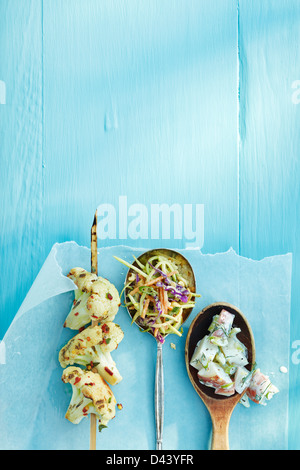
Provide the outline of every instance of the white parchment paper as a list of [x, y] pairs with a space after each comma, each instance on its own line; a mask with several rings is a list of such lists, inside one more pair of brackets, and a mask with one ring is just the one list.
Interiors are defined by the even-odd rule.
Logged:
[[[211, 425], [209, 414], [189, 381], [184, 360], [184, 349], [187, 330], [195, 315], [208, 304], [219, 301], [229, 302], [240, 308], [249, 320], [255, 337], [257, 362], [263, 372], [268, 375], [280, 391], [266, 407], [252, 404], [249, 410], [238, 404], [231, 418], [229, 438], [231, 449], [286, 449], [288, 433], [288, 406], [289, 374], [282, 374], [278, 368], [289, 365], [290, 303], [292, 259], [291, 254], [278, 255], [257, 261], [238, 256], [232, 249], [225, 253], [203, 254], [197, 249], [180, 250], [189, 260], [195, 271], [198, 293], [202, 294], [184, 328], [183, 337], [168, 336], [163, 348], [165, 387], [164, 450], [204, 449], [208, 447]], [[89, 449], [89, 419], [85, 419], [78, 425], [73, 425], [64, 418], [71, 396], [71, 387], [61, 382], [62, 370], [58, 361], [58, 352], [76, 332], [64, 328], [63, 324], [73, 300], [75, 285], [65, 276], [71, 268], [77, 266], [90, 270], [90, 250], [73, 242], [54, 245], [37, 277], [0, 345], [0, 413], [1, 449]], [[97, 449], [155, 449], [154, 397], [154, 380], [156, 353], [155, 341], [150, 335], [143, 333], [134, 325], [130, 326], [130, 319], [124, 307], [121, 307], [115, 321], [120, 324], [125, 334], [124, 340], [112, 354], [123, 377], [122, 382], [112, 388], [118, 403], [123, 403], [123, 410], [117, 410], [115, 419], [97, 437]], [[99, 274], [108, 278], [122, 291], [127, 269], [112, 257], [116, 255], [131, 262], [133, 253], [137, 256], [146, 250], [125, 246], [116, 246], [100, 249], [98, 254]], [[169, 346], [171, 342], [175, 343], [176, 351]]]

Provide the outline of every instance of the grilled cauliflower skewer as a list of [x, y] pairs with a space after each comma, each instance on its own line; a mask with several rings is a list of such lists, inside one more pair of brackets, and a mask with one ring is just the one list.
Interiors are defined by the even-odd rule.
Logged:
[[[62, 377], [63, 382], [72, 384], [72, 397], [65, 417], [74, 424], [78, 424], [82, 418], [93, 412], [99, 419], [99, 430], [107, 426], [108, 421], [115, 416], [116, 399], [108, 384], [114, 385], [120, 382], [122, 378], [110, 353], [117, 348], [124, 336], [122, 329], [113, 320], [118, 311], [120, 304], [120, 298], [117, 289], [107, 279], [100, 277], [81, 268], [72, 268], [67, 276], [75, 283], [78, 288], [75, 292], [75, 299], [71, 309], [65, 321], [64, 326], [79, 331], [59, 352], [59, 361], [64, 370]], [[86, 367], [84, 368], [73, 366], [75, 364]]]
[[67, 276], [77, 285], [78, 290], [75, 294], [75, 300], [71, 309], [66, 319], [64, 326], [73, 329], [77, 330], [83, 327], [92, 321], [112, 321], [117, 313], [120, 305], [120, 299], [119, 294], [115, 286], [106, 279], [89, 272], [82, 268], [72, 268]]
[[116, 400], [110, 388], [99, 374], [88, 371], [85, 371], [78, 367], [69, 367], [64, 370], [62, 377], [62, 381], [65, 383], [70, 383], [72, 387], [72, 397], [67, 411], [65, 417], [72, 423], [77, 424], [86, 416], [91, 413], [96, 414], [99, 419], [99, 430], [107, 426], [108, 422], [115, 416], [115, 410]]
[[122, 378], [110, 354], [113, 350], [117, 348], [118, 344], [122, 341], [124, 334], [120, 326], [112, 322], [108, 322], [99, 326], [91, 326], [82, 331], [75, 336], [60, 350], [59, 357], [59, 361], [62, 367], [75, 364], [86, 366], [91, 365], [110, 385], [114, 385], [120, 382]]

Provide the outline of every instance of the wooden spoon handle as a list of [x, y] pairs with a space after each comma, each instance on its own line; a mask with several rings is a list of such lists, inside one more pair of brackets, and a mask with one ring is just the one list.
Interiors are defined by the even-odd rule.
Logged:
[[230, 416], [232, 414], [224, 414], [222, 415], [212, 416], [212, 426], [213, 424], [212, 435], [211, 450], [229, 450], [229, 440], [228, 436]]

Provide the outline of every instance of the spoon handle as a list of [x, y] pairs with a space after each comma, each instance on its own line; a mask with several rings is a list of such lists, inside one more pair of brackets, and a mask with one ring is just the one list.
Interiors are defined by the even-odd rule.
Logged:
[[155, 387], [155, 411], [156, 433], [156, 450], [162, 450], [162, 435], [163, 431], [164, 409], [164, 386], [163, 369], [162, 348], [162, 344], [157, 340], [157, 359], [156, 364]]
[[212, 437], [211, 450], [229, 450], [229, 440], [228, 438], [229, 424], [231, 412], [216, 414], [212, 417], [213, 430], [212, 431]]

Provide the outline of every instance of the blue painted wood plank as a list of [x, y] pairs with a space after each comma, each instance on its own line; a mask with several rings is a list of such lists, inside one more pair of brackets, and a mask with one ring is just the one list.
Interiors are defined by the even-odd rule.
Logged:
[[0, 146], [1, 170], [0, 174], [1, 200], [1, 225], [0, 234], [2, 282], [0, 299], [1, 323], [1, 338], [7, 329], [39, 270], [45, 258], [44, 239], [42, 230], [43, 210], [42, 130], [42, 38], [41, 3], [34, 0], [24, 2], [3, 0], [0, 4], [0, 41], [1, 47], [0, 78], [5, 85], [5, 99], [0, 106]]
[[300, 273], [299, 212], [300, 194], [299, 190], [300, 172], [299, 150], [300, 146], [299, 124], [300, 106], [296, 104], [293, 84], [299, 77], [300, 7], [299, 2], [291, 1], [247, 2], [243, 0], [240, 2], [239, 33], [240, 75], [240, 253], [246, 256], [256, 258], [289, 252], [293, 252], [293, 264], [291, 326], [290, 385], [290, 419], [289, 424], [290, 448], [299, 449], [300, 444], [298, 435], [300, 415], [300, 410], [298, 402], [299, 362], [296, 358], [294, 348], [300, 337], [300, 326], [298, 316], [300, 305], [299, 285]]
[[[299, 221], [299, 95], [299, 2], [292, 1], [237, 2], [218, 0], [212, 2], [194, 1], [158, 2], [123, 1], [33, 0], [24, 2], [3, 0], [0, 5], [0, 77], [1, 163], [6, 172], [1, 172], [0, 181], [2, 193], [0, 244], [3, 279], [0, 297], [0, 334], [4, 334], [53, 243], [72, 239], [89, 246], [89, 230], [95, 208], [104, 202], [111, 204], [117, 215], [116, 235], [103, 241], [104, 245], [124, 243], [151, 247], [151, 210], [154, 204], [192, 204], [204, 204], [204, 252], [224, 251], [232, 246], [243, 255], [257, 258], [289, 251], [293, 253], [293, 288], [292, 295], [290, 448], [299, 448], [297, 432], [300, 417], [296, 385], [300, 378], [296, 347], [300, 332], [297, 314], [300, 303], [298, 288], [300, 272]], [[145, 208], [149, 224], [146, 238], [135, 238], [128, 228], [138, 204]], [[158, 241], [171, 247], [184, 246], [188, 239], [163, 238], [160, 232]], [[240, 72], [239, 132], [240, 142], [239, 153], [237, 143], [237, 64]], [[120, 195], [126, 198], [127, 210], [120, 206]], [[237, 60], [237, 41], [239, 41], [239, 64]]]
[[[127, 242], [139, 246], [151, 246], [151, 205], [180, 203], [182, 209], [184, 204], [205, 204], [205, 251], [228, 249], [231, 245], [238, 249], [238, 197], [237, 175], [238, 167], [236, 137], [237, 117], [236, 94], [236, 19], [234, 3], [227, 1], [206, 2], [190, 1], [188, 9], [185, 2], [157, 2], [117, 1], [85, 2], [84, 9], [81, 1], [66, 2], [44, 2], [44, 99], [45, 121], [44, 138], [46, 231], [48, 244], [73, 238], [80, 243], [89, 244], [89, 227], [96, 205], [110, 203], [124, 222], [125, 215], [119, 207], [119, 196], [126, 196], [128, 208], [136, 204], [144, 204], [148, 217], [148, 238], [132, 238], [129, 233], [103, 240], [104, 245]], [[174, 240], [172, 236], [165, 244], [184, 246], [185, 240]], [[133, 216], [127, 214], [129, 223]]]
[[[5, 269], [9, 272], [15, 251], [18, 255], [18, 272], [27, 273], [20, 288], [16, 277], [8, 295], [7, 285], [3, 285], [2, 301], [6, 311], [1, 320], [1, 337], [9, 324], [53, 243], [73, 239], [82, 244], [89, 244], [89, 228], [96, 206], [104, 202], [112, 203], [121, 219], [124, 213], [119, 209], [119, 197], [125, 194], [128, 204], [128, 224], [135, 204], [143, 204], [148, 212], [149, 222], [148, 239], [133, 239], [128, 232], [120, 238], [103, 240], [104, 245], [127, 242], [137, 245], [151, 245], [151, 204], [179, 204], [183, 212], [183, 204], [205, 204], [205, 251], [220, 251], [231, 246], [238, 248], [237, 155], [235, 140], [236, 112], [235, 102], [236, 76], [235, 66], [236, 36], [235, 9], [231, 2], [216, 1], [213, 5], [191, 1], [189, 10], [182, 1], [175, 6], [170, 2], [162, 6], [157, 1], [139, 8], [139, 2], [85, 2], [55, 2], [33, 2], [16, 10], [14, 0], [1, 3], [2, 13], [1, 43], [5, 44], [1, 66], [1, 79], [7, 86], [7, 104], [1, 108], [3, 119], [11, 123], [10, 127], [5, 126], [5, 142], [1, 150], [9, 175], [3, 182], [3, 190], [12, 201], [4, 207], [2, 242]], [[176, 240], [171, 233], [171, 240], [163, 239], [164, 244], [184, 245], [188, 239]], [[17, 211], [21, 214], [16, 232], [17, 222], [10, 216]], [[202, 219], [201, 226], [192, 229], [204, 232]], [[221, 234], [214, 222], [220, 220]]]

